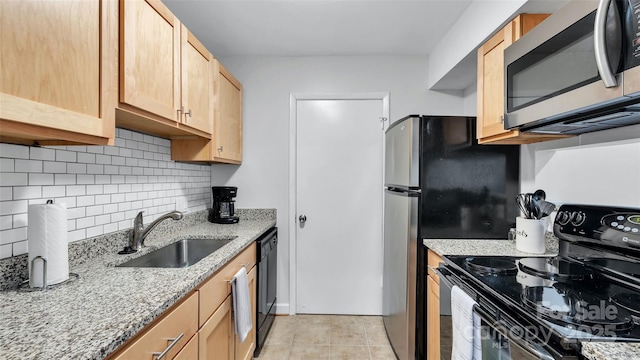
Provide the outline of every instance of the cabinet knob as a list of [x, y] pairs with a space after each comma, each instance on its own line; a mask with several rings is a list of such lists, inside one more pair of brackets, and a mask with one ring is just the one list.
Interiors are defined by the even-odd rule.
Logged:
[[220, 146], [217, 148], [218, 152], [223, 152], [223, 146]]

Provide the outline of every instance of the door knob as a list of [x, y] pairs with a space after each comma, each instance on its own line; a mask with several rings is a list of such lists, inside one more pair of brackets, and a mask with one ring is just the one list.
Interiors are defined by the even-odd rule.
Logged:
[[299, 222], [302, 224], [300, 225], [304, 225], [307, 219], [305, 215], [300, 215], [299, 218]]

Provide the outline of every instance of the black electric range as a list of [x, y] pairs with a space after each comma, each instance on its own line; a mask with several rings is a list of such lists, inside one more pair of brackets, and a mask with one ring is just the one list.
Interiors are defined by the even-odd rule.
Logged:
[[444, 280], [460, 287], [477, 301], [476, 311], [482, 315], [484, 325], [505, 336], [499, 343], [518, 342], [532, 358], [559, 359], [580, 358], [581, 344], [586, 341], [617, 341], [640, 342], [640, 209], [568, 205], [562, 205], [554, 220], [554, 233], [560, 240], [558, 256], [549, 258], [537, 257], [491, 257], [445, 256], [445, 263], [438, 270]]

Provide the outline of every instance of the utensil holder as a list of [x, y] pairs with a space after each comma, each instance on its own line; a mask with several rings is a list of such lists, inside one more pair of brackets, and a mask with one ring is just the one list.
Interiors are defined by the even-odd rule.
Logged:
[[549, 218], [537, 219], [529, 219], [521, 217], [516, 217], [516, 249], [523, 252], [537, 254], [541, 254], [545, 253], [546, 249], [545, 233], [547, 220]]

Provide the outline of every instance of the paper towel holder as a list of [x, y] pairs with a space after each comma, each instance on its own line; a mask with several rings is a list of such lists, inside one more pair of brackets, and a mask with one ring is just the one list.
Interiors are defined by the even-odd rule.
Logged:
[[[34, 267], [35, 261], [39, 259], [43, 261], [43, 274], [42, 285], [42, 289], [47, 290], [47, 261], [44, 257], [40, 256], [37, 256], [31, 260], [31, 269], [35, 268]], [[49, 204], [49, 201], [53, 204], [52, 200], [51, 200], [47, 200], [47, 204]]]
[[23, 291], [35, 291], [42, 290], [46, 291], [51, 288], [59, 286], [74, 281], [79, 278], [79, 274], [69, 272], [69, 278], [62, 282], [56, 284], [50, 285], [47, 284], [47, 260], [42, 256], [36, 256], [31, 262], [32, 269], [36, 260], [43, 260], [43, 287], [29, 287], [30, 279], [25, 280], [20, 286], [18, 290]]

